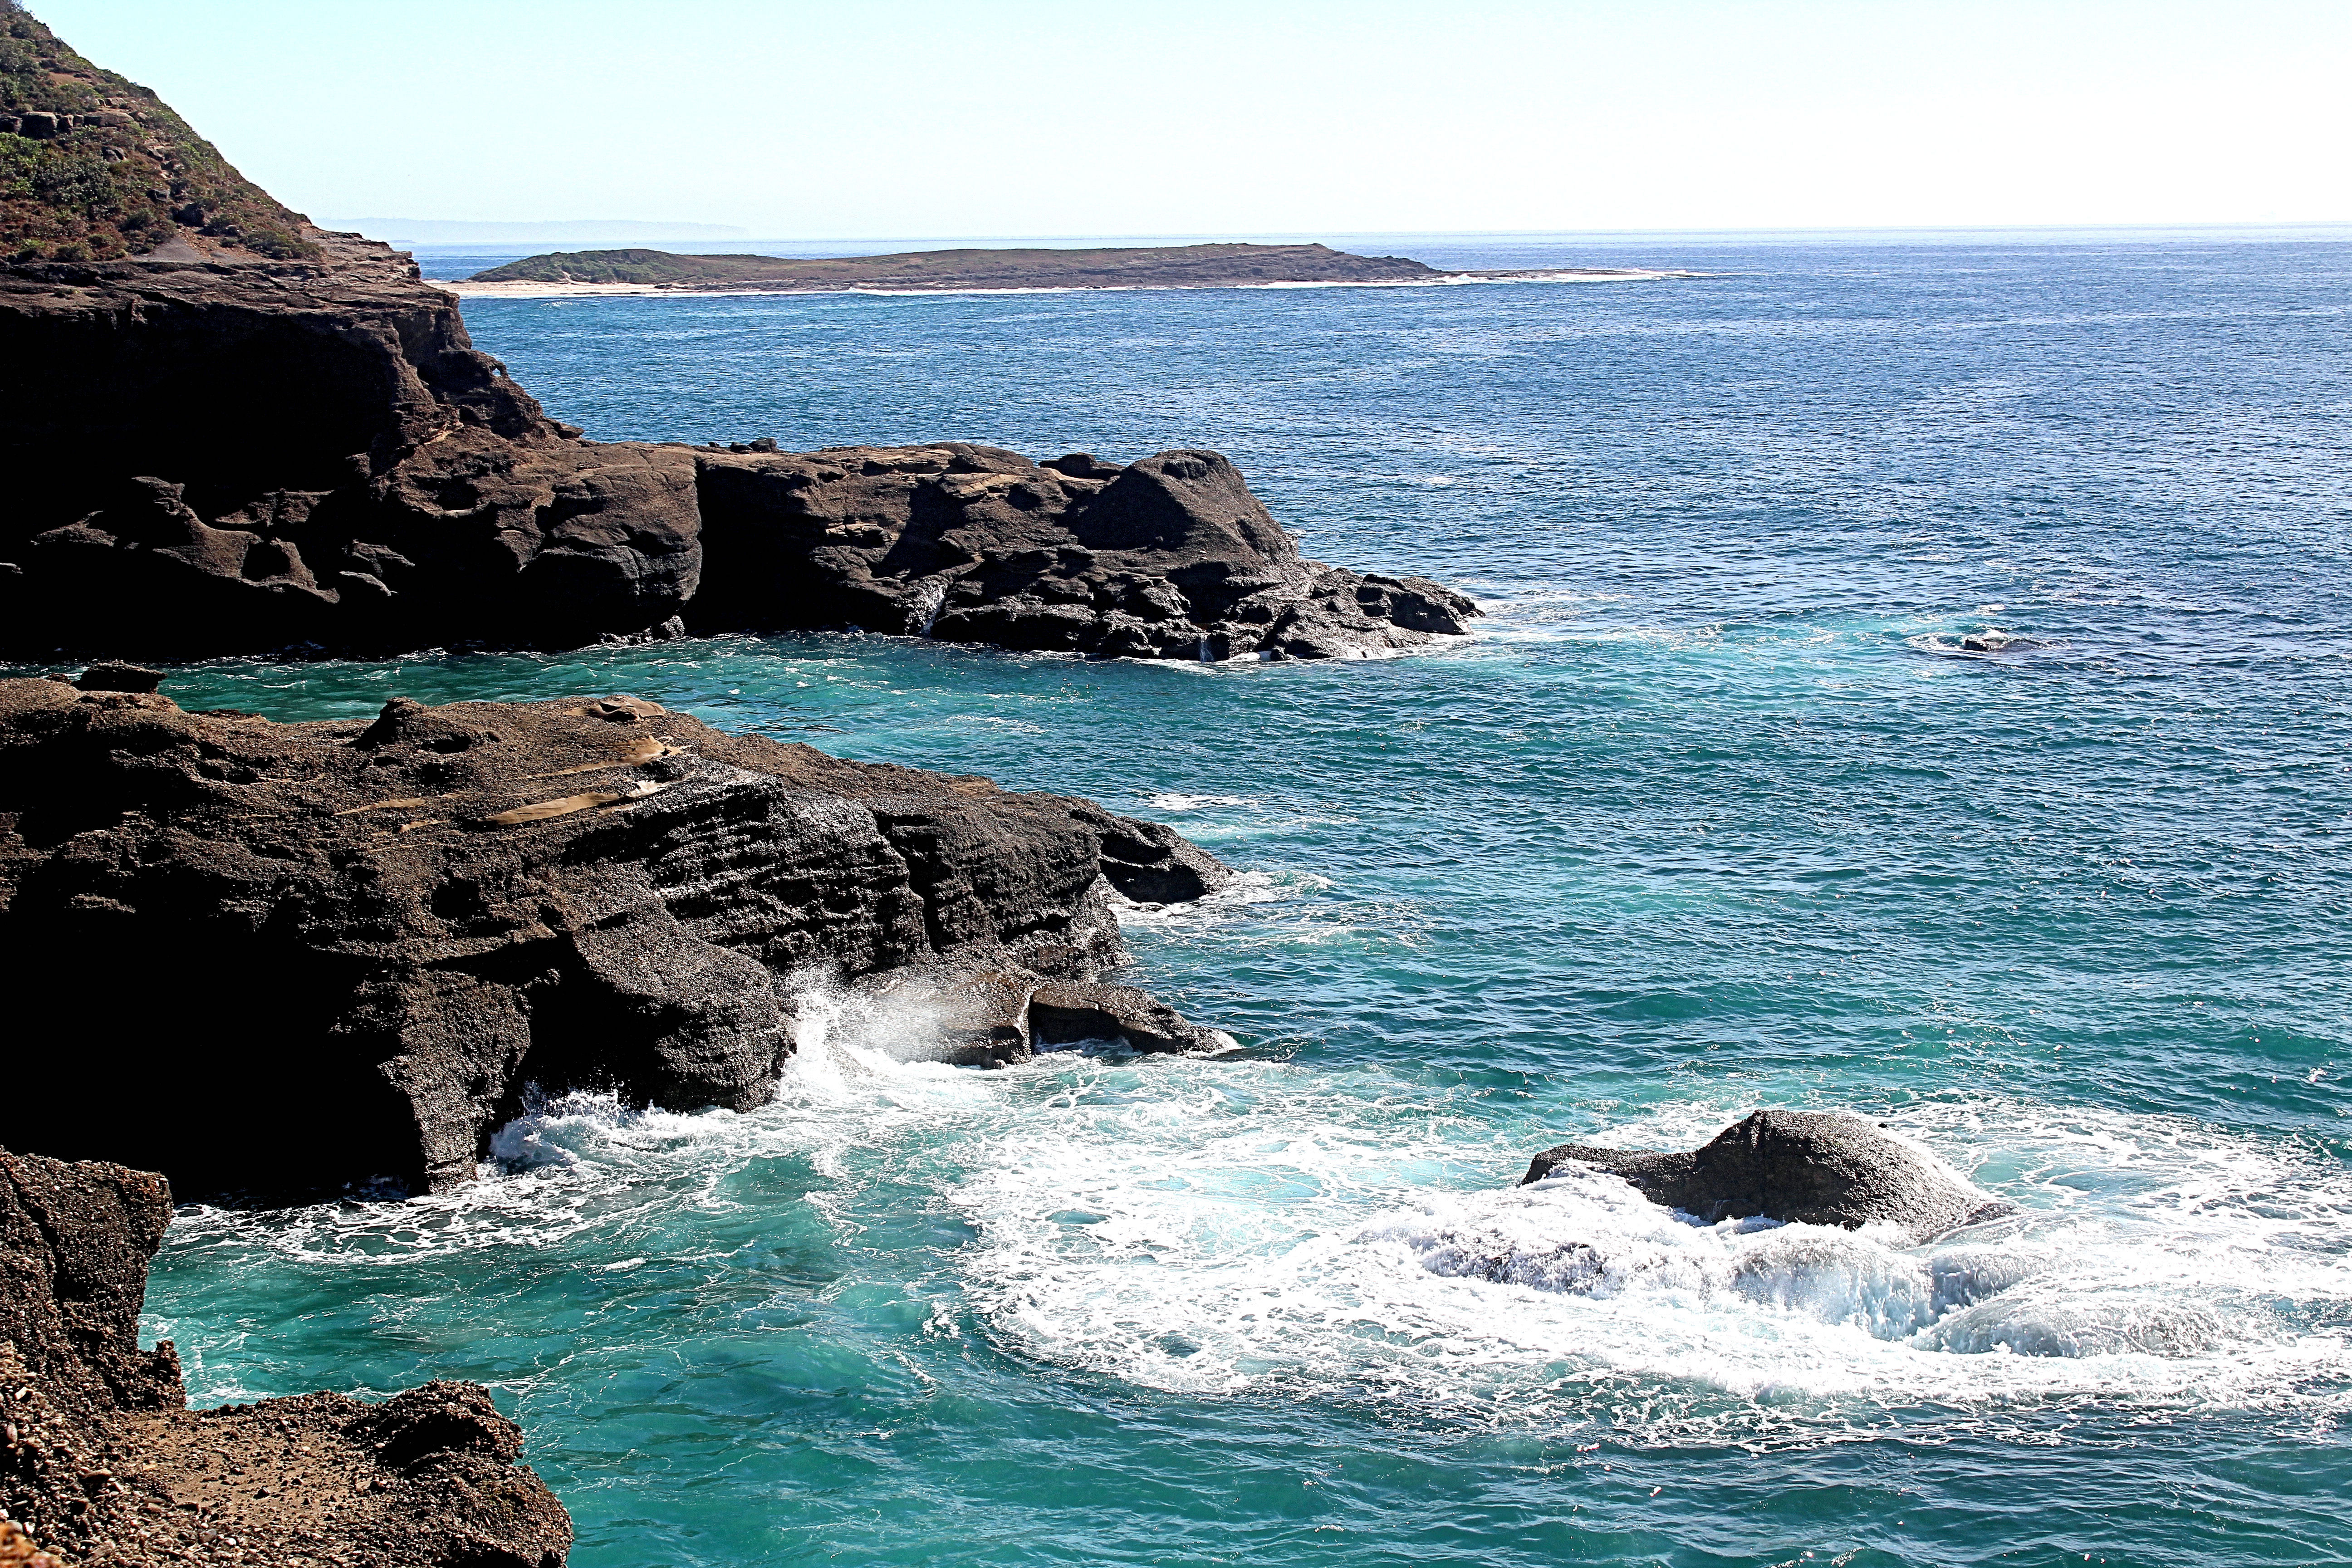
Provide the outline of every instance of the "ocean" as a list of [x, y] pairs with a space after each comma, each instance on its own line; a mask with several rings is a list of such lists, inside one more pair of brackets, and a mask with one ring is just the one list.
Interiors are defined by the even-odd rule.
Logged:
[[[1203, 907], [1126, 912], [1135, 980], [1244, 1043], [1216, 1059], [1063, 1054], [988, 1075], [926, 1061], [923, 1022], [834, 1001], [767, 1110], [645, 1115], [573, 1096], [504, 1129], [478, 1183], [446, 1196], [262, 1212], [184, 1207], [153, 1271], [147, 1330], [177, 1342], [198, 1405], [460, 1376], [489, 1384], [578, 1525], [577, 1568], [815, 1563], [1481, 1564], [2290, 1563], [2352, 1558], [2352, 243], [2336, 237], [2182, 234], [1455, 240], [1407, 252], [1449, 266], [1646, 265], [1703, 275], [1640, 282], [1106, 293], [468, 300], [468, 326], [553, 413], [600, 437], [841, 444], [967, 438], [1040, 455], [1222, 449], [1318, 560], [1441, 578], [1486, 606], [1475, 637], [1435, 654], [1346, 666], [1097, 664], [851, 634], [720, 639], [540, 657], [431, 653], [373, 663], [213, 662], [173, 670], [168, 695], [290, 720], [368, 715], [396, 692], [434, 700], [622, 691], [845, 756], [985, 774], [1175, 824], [1244, 874]], [[1685, 1148], [1759, 1106], [1847, 1110], [1874, 1118], [2019, 1205], [2016, 1216], [1929, 1246], [1801, 1226], [1685, 1224], [1598, 1175], [1515, 1189], [1530, 1155], [1563, 1139]]]

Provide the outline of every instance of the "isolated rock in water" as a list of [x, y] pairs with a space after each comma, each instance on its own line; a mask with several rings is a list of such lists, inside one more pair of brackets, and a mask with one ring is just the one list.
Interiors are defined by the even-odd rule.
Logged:
[[1464, 632], [1478, 612], [1471, 601], [1425, 579], [1367, 576], [1307, 561], [1224, 457], [1207, 451], [1171, 451], [1119, 468], [1080, 453], [1042, 465], [995, 447], [949, 443], [916, 447], [846, 447], [805, 454], [709, 453], [700, 459], [704, 548], [715, 569], [688, 615], [696, 629], [855, 626], [872, 631], [1091, 656], [1215, 660], [1237, 657], [1342, 658], [1397, 652]]
[[163, 1168], [185, 1193], [300, 1189], [389, 1177], [414, 1190], [467, 1180], [491, 1131], [520, 1111], [526, 1088], [615, 1089], [635, 1104], [745, 1110], [769, 1100], [805, 992], [909, 968], [937, 969], [946, 985], [986, 972], [1026, 986], [1091, 981], [1124, 955], [1108, 897], [1115, 885], [1195, 897], [1228, 873], [1168, 831], [1066, 796], [1006, 793], [984, 779], [839, 761], [805, 747], [725, 734], [635, 697], [432, 707], [395, 698], [373, 721], [278, 725], [245, 715], [185, 713], [162, 694], [87, 690], [39, 679], [0, 682], [0, 936], [14, 964], [70, 1000], [71, 1049], [39, 1044], [20, 1053], [0, 1106], [0, 1142], [66, 1157], [135, 1159]]
[[2045, 647], [2044, 643], [2037, 639], [1992, 628], [1963, 635], [1958, 638], [1957, 647], [1963, 652], [1993, 653], [2031, 650]]
[[1976, 1189], [1858, 1117], [1802, 1111], [1759, 1110], [1695, 1152], [1658, 1153], [1564, 1144], [1535, 1156], [1522, 1184], [1540, 1181], [1567, 1163], [1619, 1174], [1654, 1201], [1708, 1221], [1759, 1216], [1787, 1222], [1857, 1227], [1870, 1223], [1899, 1226], [1919, 1242], [1966, 1225], [2010, 1212], [2012, 1205]]
[[137, 1334], [148, 1265], [171, 1216], [172, 1194], [160, 1175], [106, 1163], [62, 1162], [0, 1151], [0, 1510], [35, 1542], [74, 1562], [139, 1564], [189, 1561], [324, 1563], [367, 1568], [560, 1568], [572, 1538], [565, 1510], [531, 1471], [515, 1465], [521, 1436], [478, 1384], [436, 1382], [373, 1406], [337, 1394], [319, 1394], [190, 1412], [171, 1343], [142, 1352]]

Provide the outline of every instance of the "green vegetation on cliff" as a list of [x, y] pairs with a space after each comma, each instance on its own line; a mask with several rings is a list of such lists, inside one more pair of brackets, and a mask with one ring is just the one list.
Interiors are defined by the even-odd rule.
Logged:
[[318, 255], [318, 247], [301, 237], [305, 221], [247, 180], [151, 90], [89, 63], [11, 0], [0, 0], [0, 260], [106, 260], [149, 252], [178, 237], [204, 247], [226, 247], [280, 258]]

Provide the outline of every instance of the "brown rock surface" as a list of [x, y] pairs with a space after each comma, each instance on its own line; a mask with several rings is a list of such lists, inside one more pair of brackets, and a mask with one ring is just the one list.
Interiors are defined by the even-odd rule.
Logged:
[[385, 1176], [413, 1190], [467, 1180], [491, 1131], [520, 1112], [526, 1089], [613, 1088], [639, 1104], [747, 1109], [769, 1100], [805, 994], [908, 968], [936, 970], [948, 990], [982, 973], [1027, 985], [1094, 980], [1123, 955], [1108, 893], [1130, 889], [1159, 901], [1211, 892], [1228, 874], [1174, 834], [1065, 796], [1007, 793], [982, 779], [839, 761], [805, 747], [724, 733], [634, 697], [429, 707], [395, 698], [373, 722], [291, 724], [180, 710], [165, 695], [0, 680], [0, 937], [18, 968], [74, 998], [74, 1050], [26, 1050], [0, 1108], [0, 1143], [68, 1157], [134, 1159], [164, 1170], [185, 1193], [332, 1185]]
[[[1122, 468], [1073, 457], [1045, 465], [969, 444], [782, 455], [770, 439], [722, 450], [582, 441], [470, 344], [455, 300], [387, 247], [310, 227], [253, 188], [190, 133], [160, 154], [211, 195], [185, 205], [191, 226], [155, 216], [152, 251], [42, 240], [64, 208], [1, 202], [0, 325], [0, 456], [11, 480], [0, 510], [0, 652], [36, 658], [58, 649], [152, 659], [299, 651], [394, 652], [451, 643], [565, 647], [617, 637], [733, 630], [839, 626], [1114, 657], [1340, 656], [1415, 647], [1477, 613], [1467, 600], [1420, 579], [1362, 576], [1307, 563], [1222, 457], [1174, 451]], [[39, 139], [0, 127], [0, 153], [44, 167], [79, 137], [105, 181], [117, 140], [182, 124], [150, 93], [88, 65], [18, 12], [0, 16], [70, 68], [0, 71], [0, 95], [63, 95], [123, 124], [40, 107]], [[269, 213], [299, 230], [280, 243], [258, 239]], [[1374, 264], [1312, 247], [1326, 268]], [[1201, 265], [1232, 265], [1231, 247], [1204, 247]]]
[[0, 1528], [0, 1563], [39, 1568], [46, 1552], [85, 1568], [154, 1568], [188, 1562], [289, 1568], [560, 1568], [572, 1536], [564, 1510], [530, 1470], [515, 1465], [521, 1436], [478, 1384], [434, 1383], [375, 1405], [328, 1393], [198, 1413], [188, 1411], [171, 1345], [141, 1352], [136, 1331], [148, 1263], [170, 1217], [171, 1194], [161, 1176], [112, 1164], [67, 1163], [0, 1151], [0, 1507], [16, 1528]]

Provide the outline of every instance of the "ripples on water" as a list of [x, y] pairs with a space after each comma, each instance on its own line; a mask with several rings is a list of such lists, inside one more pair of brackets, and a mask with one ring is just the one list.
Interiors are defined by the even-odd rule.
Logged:
[[[167, 691], [288, 718], [369, 713], [394, 690], [436, 700], [619, 689], [851, 756], [982, 772], [1173, 821], [1252, 874], [1206, 909], [1129, 913], [1141, 978], [1251, 1047], [1216, 1061], [1059, 1058], [988, 1076], [923, 1063], [916, 1023], [838, 1009], [770, 1109], [747, 1116], [638, 1114], [575, 1098], [507, 1129], [487, 1181], [412, 1205], [183, 1215], [155, 1276], [151, 1327], [178, 1336], [201, 1402], [460, 1374], [496, 1384], [583, 1529], [574, 1562], [1632, 1562], [2304, 1561], [2346, 1551], [2352, 1226], [2345, 1120], [2352, 593], [2344, 245], [2144, 244], [1755, 250], [1650, 257], [1722, 276], [1645, 285], [1036, 297], [472, 302], [470, 324], [557, 413], [607, 437], [992, 441], [1035, 454], [1222, 447], [1322, 559], [1449, 578], [1495, 611], [1475, 642], [1437, 656], [1341, 668], [1105, 666], [842, 636], [564, 655], [190, 668]], [[1597, 1176], [1512, 1188], [1529, 1154], [1566, 1135], [1684, 1147], [1759, 1103], [1858, 1109], [2017, 1202], [2018, 1216], [1921, 1248], [1866, 1232], [1679, 1224]]]

